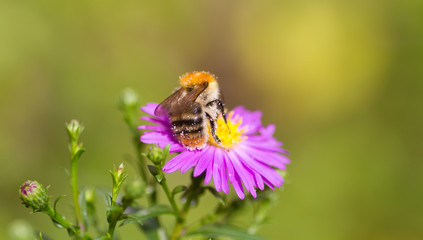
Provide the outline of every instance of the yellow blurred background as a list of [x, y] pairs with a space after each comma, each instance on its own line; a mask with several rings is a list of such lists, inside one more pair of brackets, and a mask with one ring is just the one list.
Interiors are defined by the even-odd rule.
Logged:
[[[327, 1], [308, 0], [294, 1], [247, 0], [223, 1], [110, 1], [2, 0], [0, 4], [0, 191], [0, 239], [8, 239], [8, 226], [18, 219], [25, 219], [37, 230], [44, 232], [55, 239], [66, 239], [66, 232], [53, 227], [49, 219], [41, 214], [32, 214], [20, 204], [17, 188], [26, 179], [37, 180], [45, 185], [51, 185], [50, 194], [56, 197], [62, 194], [68, 195], [58, 208], [71, 218], [72, 211], [69, 182], [64, 169], [69, 167], [65, 122], [75, 118], [86, 125], [82, 139], [88, 151], [83, 155], [80, 165], [80, 185], [111, 187], [111, 180], [107, 171], [124, 160], [125, 155], [132, 152], [130, 137], [116, 103], [120, 93], [129, 86], [139, 93], [141, 103], [162, 101], [176, 87], [178, 75], [195, 70], [209, 70], [218, 77], [229, 109], [239, 105], [264, 112], [263, 122], [277, 124], [276, 136], [291, 153], [292, 164], [288, 165], [288, 176], [277, 206], [270, 214], [270, 221], [258, 233], [270, 239], [320, 239], [324, 240], [365, 239], [423, 239], [423, 2], [415, 0]], [[143, 239], [134, 226], [126, 226], [119, 230], [123, 239]], [[188, 182], [188, 175], [170, 174], [176, 185]], [[209, 209], [202, 205], [205, 213]]]

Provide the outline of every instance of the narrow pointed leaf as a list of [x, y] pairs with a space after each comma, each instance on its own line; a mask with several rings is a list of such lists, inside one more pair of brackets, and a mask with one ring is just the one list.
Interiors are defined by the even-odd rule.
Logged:
[[164, 214], [173, 214], [173, 209], [166, 205], [156, 205], [145, 209], [143, 209], [131, 214], [128, 214], [127, 219], [124, 220], [121, 224], [121, 226], [125, 225], [129, 223], [141, 223], [145, 220], [152, 217], [158, 216]]
[[182, 192], [186, 191], [188, 189], [187, 187], [183, 185], [180, 185], [176, 187], [172, 190], [172, 194], [175, 195]]
[[55, 201], [53, 206], [54, 208], [53, 207], [54, 213], [58, 212], [56, 210], [57, 203], [67, 195], [59, 195], [61, 196], [57, 197]]

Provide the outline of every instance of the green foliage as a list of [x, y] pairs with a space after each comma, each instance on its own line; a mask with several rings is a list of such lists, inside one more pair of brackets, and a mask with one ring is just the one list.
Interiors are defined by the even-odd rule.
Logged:
[[[25, 183], [27, 187], [34, 187], [34, 191], [29, 194], [20, 194], [21, 198], [26, 206], [48, 215], [56, 226], [66, 229], [70, 238], [88, 240], [92, 239], [105, 240], [115, 239], [115, 231], [117, 227], [121, 227], [131, 223], [137, 224], [149, 240], [164, 240], [169, 239], [174, 240], [193, 235], [202, 235], [208, 237], [227, 237], [236, 239], [257, 240], [263, 239], [244, 230], [227, 224], [232, 214], [241, 208], [234, 207], [243, 202], [238, 199], [229, 203], [213, 188], [202, 185], [204, 174], [197, 178], [191, 177], [191, 183], [187, 186], [181, 185], [174, 188], [170, 191], [165, 174], [162, 170], [169, 153], [170, 144], [164, 148], [152, 147], [146, 152], [142, 152], [143, 146], [139, 144], [140, 133], [136, 131], [130, 131], [137, 135], [132, 138], [138, 140], [134, 143], [139, 167], [142, 167], [139, 178], [130, 181], [126, 184], [123, 196], [119, 196], [123, 185], [128, 177], [124, 164], [120, 164], [118, 168], [110, 171], [112, 179], [112, 185], [110, 193], [106, 193], [107, 206], [105, 215], [108, 227], [100, 226], [96, 206], [97, 202], [95, 189], [86, 187], [80, 190], [77, 183], [78, 163], [81, 155], [85, 150], [79, 140], [84, 127], [78, 121], [73, 120], [66, 126], [69, 137], [69, 148], [71, 155], [71, 170], [70, 174], [74, 203], [76, 222], [72, 223], [58, 212], [57, 205], [64, 195], [58, 197], [51, 208], [47, 191], [37, 181]], [[206, 191], [210, 192], [219, 202], [216, 209], [188, 229], [186, 222], [190, 208], [199, 205], [199, 201]], [[134, 110], [137, 104], [137, 98], [132, 91], [127, 90], [120, 99], [119, 105], [124, 114], [124, 118], [130, 129], [134, 129]], [[169, 235], [161, 224], [160, 217], [164, 215], [172, 215], [176, 222], [173, 230]], [[169, 201], [170, 206], [159, 203], [156, 196], [157, 192], [156, 185], [160, 186]], [[253, 221], [254, 229], [258, 228], [265, 215], [265, 211], [261, 211], [257, 221]], [[143, 207], [137, 200], [145, 197], [148, 201], [148, 207]], [[182, 203], [176, 200], [174, 196], [181, 193]], [[147, 165], [144, 158], [149, 159], [153, 165]], [[264, 201], [259, 199], [266, 206], [267, 197], [263, 196]], [[97, 237], [93, 236], [92, 228], [98, 233]], [[145, 168], [150, 172], [150, 176], [145, 175]], [[41, 232], [37, 239], [43, 239]], [[147, 191], [149, 188], [154, 190]]]

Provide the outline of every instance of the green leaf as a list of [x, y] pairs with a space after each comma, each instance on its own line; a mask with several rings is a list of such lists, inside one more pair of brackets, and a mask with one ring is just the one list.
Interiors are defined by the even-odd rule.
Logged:
[[167, 144], [163, 149], [163, 159], [164, 161], [167, 157], [169, 153], [169, 150], [171, 145], [169, 144]]
[[39, 232], [39, 234], [37, 238], [37, 240], [43, 240], [43, 237], [41, 232]]
[[89, 228], [88, 222], [87, 205], [86, 199], [85, 196], [85, 188], [86, 187], [82, 188], [79, 194], [80, 211], [82, 212], [83, 224], [86, 229]]
[[266, 238], [256, 235], [249, 234], [246, 230], [242, 229], [233, 226], [223, 225], [219, 225], [215, 224], [213, 225], [206, 225], [199, 228], [193, 231], [187, 233], [186, 236], [197, 235], [203, 235], [213, 237], [227, 237], [235, 239], [244, 240], [266, 240]]
[[142, 225], [143, 223], [140, 218], [135, 217], [132, 215], [127, 215], [125, 219], [121, 222], [120, 227], [130, 223], [137, 223]]
[[152, 165], [148, 165], [148, 167], [147, 165], [148, 169], [153, 176], [155, 176], [159, 174], [159, 172], [157, 168], [158, 167], [156, 167]]
[[157, 167], [152, 165], [147, 165], [148, 169], [153, 176], [154, 176], [158, 183], [159, 183], [164, 179], [164, 175], [162, 173]]
[[57, 203], [67, 195], [62, 195], [58, 197], [57, 197], [55, 201], [53, 206], [54, 206], [53, 210], [54, 208], [54, 213], [56, 213], [57, 212], [56, 207]]
[[120, 226], [126, 225], [127, 223], [131, 223], [135, 222], [139, 223], [146, 219], [164, 214], [173, 214], [173, 209], [166, 205], [154, 205], [154, 206], [144, 209], [138, 211], [132, 214], [128, 214], [127, 219], [126, 219], [122, 222]]
[[121, 215], [123, 211], [122, 207], [118, 205], [109, 205], [111, 206], [107, 206], [106, 216], [109, 223], [119, 218]]
[[155, 175], [155, 177], [158, 183], [162, 183], [160, 182], [164, 179], [164, 175], [162, 174], [157, 174], [159, 175]]
[[183, 185], [178, 185], [180, 186], [176, 186], [172, 191], [172, 194], [173, 196], [179, 193], [186, 191], [188, 189], [187, 187]]

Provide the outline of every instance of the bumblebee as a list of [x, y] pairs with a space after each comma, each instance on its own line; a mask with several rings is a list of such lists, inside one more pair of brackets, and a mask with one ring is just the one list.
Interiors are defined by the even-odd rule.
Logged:
[[175, 90], [171, 95], [158, 105], [155, 111], [155, 116], [163, 116], [168, 115], [171, 125], [173, 136], [177, 141], [190, 150], [201, 149], [205, 147], [208, 141], [210, 133], [217, 145], [221, 145], [221, 141], [215, 132], [217, 127], [216, 120], [221, 114], [226, 124], [227, 122], [225, 111], [225, 107], [219, 87], [215, 76], [207, 72], [201, 71], [196, 71], [182, 75], [179, 79], [181, 87]]

